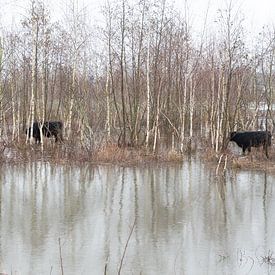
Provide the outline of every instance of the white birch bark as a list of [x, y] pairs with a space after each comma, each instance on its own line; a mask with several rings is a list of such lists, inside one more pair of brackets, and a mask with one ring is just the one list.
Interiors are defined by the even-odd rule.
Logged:
[[34, 115], [35, 109], [35, 100], [36, 78], [36, 74], [37, 50], [37, 40], [38, 28], [38, 24], [36, 16], [34, 9], [36, 7], [32, 7], [32, 15], [33, 13], [32, 20], [32, 58], [31, 71], [32, 69], [31, 76], [31, 86], [30, 105], [28, 121], [28, 126], [29, 124], [31, 128], [30, 131], [26, 137], [26, 144], [28, 141], [28, 135], [31, 135], [29, 140], [30, 144], [32, 142], [33, 132], [33, 125], [34, 119], [35, 113]]
[[[1, 76], [1, 69], [0, 71], [0, 138], [2, 137], [3, 131], [3, 102], [2, 103], [3, 97], [3, 93], [1, 79], [2, 79]], [[2, 44], [2, 40], [0, 36], [0, 69], [2, 66], [3, 51]]]
[[[111, 133], [110, 124], [110, 87], [108, 86], [110, 86], [109, 82], [110, 84], [109, 78], [110, 80], [109, 64], [109, 60], [107, 62], [107, 66], [106, 83], [105, 87], [106, 99], [106, 121], [107, 139], [108, 143], [110, 140]], [[109, 57], [107, 58], [109, 59]]]
[[16, 117], [15, 100], [15, 79], [13, 79], [11, 85], [11, 89], [12, 105], [12, 141], [14, 141], [16, 132]]
[[221, 93], [223, 89], [220, 84], [224, 82], [221, 80], [222, 76], [220, 74], [219, 77], [218, 90], [217, 93], [218, 93], [217, 98], [217, 104], [216, 121], [215, 138], [215, 152], [217, 153], [219, 149], [219, 143], [221, 128], [221, 113], [222, 108], [220, 108], [221, 102]]
[[213, 66], [212, 70], [211, 83], [211, 97], [210, 114], [210, 125], [211, 147], [214, 148], [215, 146], [215, 134], [216, 130], [214, 124], [215, 126], [214, 120], [215, 122], [215, 108], [216, 104], [214, 103], [215, 101], [214, 97], [215, 93], [215, 71]]
[[187, 91], [187, 74], [185, 74], [184, 81], [184, 85], [183, 100], [181, 108], [181, 127], [180, 144], [180, 152], [183, 153], [184, 142], [185, 134], [185, 119], [186, 109]]
[[160, 135], [159, 130], [159, 124], [160, 108], [160, 96], [161, 86], [162, 86], [160, 83], [160, 85], [157, 97], [157, 104], [156, 117], [154, 130], [154, 134], [153, 149], [153, 153], [157, 152], [156, 151], [157, 141], [159, 133]]
[[193, 83], [193, 76], [191, 76], [190, 79], [190, 105], [189, 109], [190, 121], [189, 136], [190, 140], [192, 140], [193, 134], [193, 118], [194, 114], [195, 98], [195, 93], [194, 88], [195, 90], [195, 85]]
[[74, 103], [75, 84], [76, 80], [76, 71], [75, 60], [74, 62], [73, 70], [72, 81], [71, 93], [70, 97], [69, 110], [68, 121], [67, 126], [68, 130], [67, 133], [69, 139], [71, 135], [72, 123], [72, 119]]
[[145, 145], [148, 150], [150, 134], [150, 36], [149, 34], [148, 40], [147, 51], [146, 70], [146, 109], [146, 134]]

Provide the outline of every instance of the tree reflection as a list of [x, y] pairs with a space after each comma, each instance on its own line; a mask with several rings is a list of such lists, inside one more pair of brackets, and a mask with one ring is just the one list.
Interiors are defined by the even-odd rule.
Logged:
[[[216, 177], [215, 172], [205, 166], [198, 160], [193, 158], [185, 162], [180, 166], [159, 166], [139, 168], [129, 168], [114, 166], [98, 167], [88, 166], [55, 166], [42, 162], [2, 168], [0, 178], [0, 268], [4, 270], [12, 266], [12, 270], [27, 274], [41, 274], [49, 272], [52, 267], [52, 274], [58, 273], [60, 267], [59, 258], [58, 239], [61, 239], [64, 273], [78, 273], [89, 274], [92, 269], [95, 274], [117, 274], [124, 253], [122, 272], [126, 274], [212, 274], [241, 274], [251, 272], [259, 274], [272, 267], [273, 255], [275, 248], [275, 240], [273, 232], [275, 218], [274, 213], [275, 202], [272, 198], [274, 177], [265, 173], [228, 171], [221, 177]], [[134, 221], [135, 225], [126, 250], [125, 246]]]

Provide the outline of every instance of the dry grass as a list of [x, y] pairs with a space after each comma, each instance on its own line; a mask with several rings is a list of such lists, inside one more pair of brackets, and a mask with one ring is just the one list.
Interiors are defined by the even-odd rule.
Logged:
[[[101, 144], [100, 146], [90, 149], [68, 143], [60, 144], [50, 143], [45, 143], [43, 152], [40, 145], [31, 145], [23, 143], [0, 143], [0, 163], [20, 163], [40, 160], [58, 164], [75, 164], [87, 162], [94, 164], [115, 164], [124, 166], [143, 165], [158, 163], [179, 163], [183, 161], [184, 156], [175, 150], [163, 149], [161, 153], [155, 154], [143, 148], [135, 148], [129, 147], [123, 148], [119, 147], [115, 144]], [[269, 149], [269, 159], [266, 158], [261, 148], [252, 148], [252, 152], [243, 157], [240, 152], [234, 152], [230, 148], [226, 151], [222, 153], [216, 153], [213, 149], [205, 147], [203, 152], [200, 152], [200, 156], [208, 163], [212, 166], [217, 168], [217, 171], [230, 168], [234, 169], [267, 171], [275, 173], [275, 147]]]
[[144, 164], [152, 162], [179, 162], [183, 160], [182, 155], [174, 151], [167, 151], [160, 154], [154, 154], [150, 152], [144, 148], [129, 148], [131, 147], [123, 148], [119, 147], [113, 144], [108, 145], [104, 146], [97, 150], [94, 155], [94, 161], [101, 163], [114, 163], [124, 165], [131, 165]]
[[229, 150], [222, 153], [217, 153], [212, 150], [208, 148], [205, 152], [202, 153], [202, 157], [209, 163], [214, 166], [217, 166], [222, 154], [223, 154], [222, 163], [223, 168], [225, 156], [227, 159], [227, 165], [226, 163], [227, 168], [246, 170], [250, 170], [267, 171], [275, 174], [275, 149], [270, 147], [269, 152], [269, 158], [266, 157], [261, 148], [252, 148], [252, 152], [244, 156], [240, 153], [234, 153]]
[[44, 150], [38, 145], [31, 145], [23, 143], [21, 144], [5, 144], [4, 148], [0, 153], [0, 162], [11, 163], [18, 163], [34, 161], [48, 161], [54, 163], [63, 164], [70, 163], [68, 164], [75, 163], [74, 164], [87, 162], [95, 164], [117, 164], [125, 166], [140, 165], [151, 163], [166, 162], [180, 162], [183, 160], [183, 156], [175, 151], [169, 150], [164, 151], [160, 154], [154, 154], [143, 148], [133, 148], [129, 147], [125, 148], [121, 148], [114, 144], [105, 144], [93, 149], [89, 149], [71, 144], [59, 144], [49, 143], [44, 145]]

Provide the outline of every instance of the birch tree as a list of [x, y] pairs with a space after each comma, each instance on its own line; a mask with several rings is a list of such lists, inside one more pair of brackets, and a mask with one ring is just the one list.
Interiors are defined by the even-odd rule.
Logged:
[[232, 108], [237, 108], [238, 106], [232, 104], [232, 98], [233, 92], [232, 88], [234, 79], [234, 74], [235, 70], [238, 66], [240, 60], [242, 60], [243, 56], [244, 45], [242, 39], [243, 35], [242, 20], [238, 11], [239, 10], [235, 11], [231, 0], [225, 10], [225, 11], [220, 10], [219, 20], [220, 26], [221, 38], [220, 53], [223, 73], [222, 80], [221, 107], [220, 128], [221, 132], [217, 134], [221, 139], [221, 147], [225, 146], [229, 131], [234, 128], [234, 121], [230, 120], [230, 113], [235, 112]]
[[275, 121], [273, 117], [274, 105], [274, 98], [275, 76], [274, 70], [275, 64], [275, 31], [273, 27], [273, 29], [263, 28], [261, 35], [260, 33], [261, 43], [259, 57], [260, 73], [260, 77], [263, 89], [264, 100], [265, 106], [264, 105], [265, 111], [265, 130], [273, 130], [275, 125]]
[[2, 77], [3, 61], [3, 52], [4, 50], [2, 44], [2, 38], [0, 35], [0, 138], [2, 138], [3, 132], [3, 94], [2, 81]]
[[[77, 94], [79, 91], [79, 84], [80, 76], [79, 72], [80, 66], [83, 61], [83, 56], [85, 52], [85, 48], [89, 40], [90, 36], [89, 32], [87, 31], [86, 14], [86, 7], [80, 8], [77, 1], [71, 0], [66, 7], [68, 8], [66, 16], [66, 21], [68, 22], [67, 31], [67, 37], [70, 48], [69, 54], [70, 60], [70, 64], [69, 65], [71, 69], [70, 78], [71, 79], [70, 84], [68, 96], [66, 120], [67, 137], [70, 139], [71, 137], [73, 116], [76, 102], [78, 98]], [[76, 108], [76, 113], [81, 114], [82, 110], [80, 108], [78, 113]]]
[[[30, 133], [28, 133], [26, 139], [26, 143], [28, 140], [28, 136], [33, 137], [33, 123], [35, 119], [36, 112], [37, 92], [37, 81], [38, 67], [37, 69], [38, 63], [38, 34], [39, 30], [38, 17], [37, 9], [36, 7], [37, 3], [36, 1], [32, 1], [31, 6], [32, 4], [31, 11], [31, 23], [32, 45], [32, 54], [31, 61], [32, 59], [31, 70], [31, 90], [30, 99], [29, 110], [28, 125], [31, 125], [30, 129]], [[30, 138], [31, 142], [32, 138]]]

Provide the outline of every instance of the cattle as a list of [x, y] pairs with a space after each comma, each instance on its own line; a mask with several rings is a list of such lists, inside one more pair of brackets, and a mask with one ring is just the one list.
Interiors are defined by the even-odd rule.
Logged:
[[268, 131], [245, 131], [241, 132], [231, 132], [230, 135], [230, 139], [228, 140], [236, 142], [237, 145], [242, 148], [243, 156], [245, 153], [246, 149], [248, 149], [248, 152], [251, 152], [251, 147], [258, 147], [263, 146], [267, 159], [268, 157], [268, 146], [271, 146], [271, 133]]
[[[62, 136], [63, 128], [63, 122], [59, 121], [47, 121], [43, 123], [42, 129], [42, 133], [44, 136], [49, 138], [53, 136], [55, 137], [55, 142], [59, 142], [63, 141], [63, 134]], [[33, 125], [33, 133], [32, 135], [35, 140], [35, 143], [41, 143], [41, 138], [40, 131], [41, 123], [37, 122], [34, 122]], [[30, 127], [26, 130], [26, 134], [28, 134], [29, 139], [31, 136], [31, 127]]]

